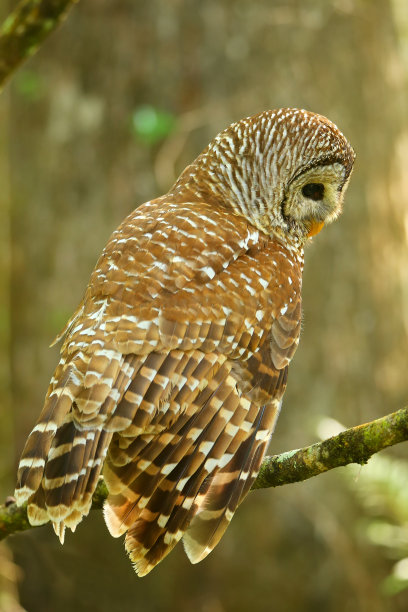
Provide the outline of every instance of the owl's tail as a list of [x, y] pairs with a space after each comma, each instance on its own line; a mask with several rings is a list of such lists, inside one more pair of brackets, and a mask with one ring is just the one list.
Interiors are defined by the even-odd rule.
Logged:
[[94, 492], [112, 435], [112, 431], [106, 431], [104, 425], [115, 407], [128, 370], [123, 363], [124, 357], [112, 351], [100, 351], [88, 356], [78, 352], [67, 363], [62, 359], [52, 379], [43, 410], [37, 423], [28, 438], [20, 460], [15, 495], [18, 505], [28, 502], [27, 514], [31, 524], [39, 525], [52, 521], [56, 533], [63, 543], [66, 526], [73, 530], [90, 509]]
[[216, 546], [228, 525], [238, 505], [246, 494], [256, 476], [274, 424], [278, 406], [273, 402], [267, 407], [259, 407], [242, 397], [237, 390], [237, 385], [228, 363], [207, 363], [208, 371], [204, 371], [208, 353], [198, 366], [201, 375], [196, 377], [207, 384], [200, 390], [193, 385], [196, 376], [194, 371], [189, 372], [190, 392], [195, 389], [195, 399], [189, 398], [187, 408], [160, 434], [153, 436], [140, 436], [135, 440], [128, 440], [120, 434], [115, 433], [105, 465], [104, 476], [111, 494], [105, 506], [105, 519], [112, 535], [117, 537], [126, 532], [125, 545], [137, 573], [142, 576], [148, 573], [169, 553], [179, 540], [183, 537], [186, 552], [193, 564], [200, 561]]

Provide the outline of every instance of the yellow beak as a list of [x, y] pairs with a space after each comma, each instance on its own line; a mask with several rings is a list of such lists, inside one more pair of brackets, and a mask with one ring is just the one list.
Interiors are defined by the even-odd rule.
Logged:
[[311, 237], [319, 233], [323, 227], [324, 226], [324, 222], [313, 221], [311, 225], [310, 229], [307, 235], [309, 236], [307, 237]]

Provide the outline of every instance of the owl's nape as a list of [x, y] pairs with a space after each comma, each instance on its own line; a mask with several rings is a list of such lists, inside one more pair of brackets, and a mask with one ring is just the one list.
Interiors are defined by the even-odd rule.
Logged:
[[147, 574], [182, 538], [187, 555], [196, 564], [215, 547], [255, 479], [278, 416], [286, 384], [288, 366], [299, 342], [301, 314], [301, 287], [304, 243], [339, 214], [354, 160], [354, 152], [338, 129], [324, 117], [296, 109], [279, 109], [245, 119], [222, 131], [183, 173], [168, 194], [140, 206], [114, 231], [97, 264], [83, 299], [60, 336], [63, 341], [60, 360], [49, 387], [41, 416], [28, 438], [20, 460], [16, 496], [18, 503], [28, 502], [28, 518], [33, 525], [51, 521], [62, 542], [66, 526], [73, 530], [89, 511], [97, 481], [102, 473], [110, 492], [103, 512], [110, 533], [116, 537], [126, 533], [125, 546], [139, 576]]

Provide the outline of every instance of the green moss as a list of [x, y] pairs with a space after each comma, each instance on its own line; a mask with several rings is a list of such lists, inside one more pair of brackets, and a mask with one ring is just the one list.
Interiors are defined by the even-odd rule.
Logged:
[[0, 541], [12, 533], [26, 530], [32, 527], [28, 522], [26, 506], [19, 507], [14, 503], [6, 506], [1, 504], [0, 509]]
[[14, 29], [16, 21], [16, 15], [13, 13], [6, 18], [0, 30], [0, 35], [8, 35]]

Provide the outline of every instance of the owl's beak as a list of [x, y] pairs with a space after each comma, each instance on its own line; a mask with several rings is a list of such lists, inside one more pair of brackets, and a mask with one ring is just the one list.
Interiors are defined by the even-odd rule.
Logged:
[[307, 235], [309, 237], [311, 237], [319, 233], [323, 227], [324, 226], [324, 222], [318, 221], [312, 221], [309, 231]]

